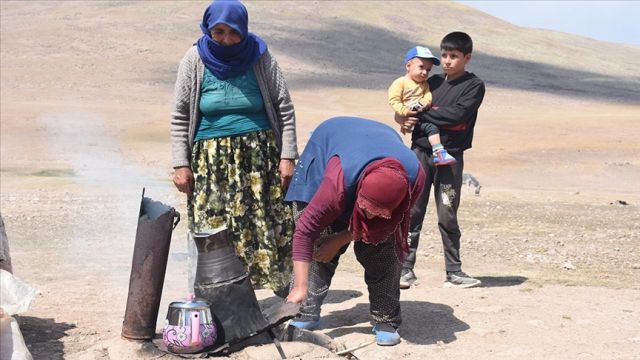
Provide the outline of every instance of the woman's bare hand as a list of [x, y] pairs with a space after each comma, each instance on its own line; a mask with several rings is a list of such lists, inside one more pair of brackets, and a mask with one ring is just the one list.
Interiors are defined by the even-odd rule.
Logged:
[[293, 281], [294, 285], [287, 297], [287, 302], [298, 303], [302, 303], [307, 299], [309, 271], [310, 273], [311, 263], [307, 261], [293, 260]]
[[189, 197], [193, 196], [194, 178], [193, 173], [190, 167], [181, 167], [174, 169], [173, 182], [177, 189], [181, 192], [187, 194], [188, 198]]
[[278, 169], [281, 181], [281, 185], [283, 189], [287, 189], [289, 185], [294, 172], [294, 168], [295, 164], [293, 159], [281, 159], [279, 165], [279, 169]]
[[330, 262], [336, 255], [344, 245], [348, 244], [351, 240], [351, 235], [348, 230], [344, 230], [344, 231], [337, 233], [325, 236], [321, 239], [319, 247], [315, 250], [314, 255], [314, 260], [319, 262], [326, 263]]
[[295, 303], [299, 304], [303, 303], [306, 299], [307, 297], [308, 289], [304, 287], [294, 287], [290, 292], [288, 296], [287, 297], [287, 302]]
[[326, 241], [316, 249], [314, 253], [314, 260], [323, 263], [327, 263], [331, 261], [335, 256], [338, 252], [340, 248], [333, 243], [328, 241]]

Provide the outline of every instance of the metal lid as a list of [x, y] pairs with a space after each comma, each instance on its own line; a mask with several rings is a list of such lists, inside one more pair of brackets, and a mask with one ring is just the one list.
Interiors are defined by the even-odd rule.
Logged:
[[205, 299], [201, 298], [193, 298], [193, 294], [189, 294], [189, 296], [184, 300], [177, 301], [170, 303], [169, 307], [171, 308], [188, 309], [197, 310], [201, 310], [210, 309], [211, 303]]

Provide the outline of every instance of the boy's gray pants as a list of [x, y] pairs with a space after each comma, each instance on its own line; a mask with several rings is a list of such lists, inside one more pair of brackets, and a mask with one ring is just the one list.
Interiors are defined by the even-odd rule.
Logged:
[[[401, 265], [397, 258], [394, 246], [393, 237], [389, 237], [386, 241], [378, 245], [372, 245], [359, 241], [354, 241], [354, 250], [357, 260], [365, 270], [365, 281], [367, 285], [369, 294], [370, 312], [374, 323], [386, 323], [396, 328], [401, 325], [400, 292], [399, 284]], [[328, 293], [332, 278], [338, 265], [340, 256], [347, 250], [350, 244], [346, 244], [329, 263], [323, 263], [312, 261], [309, 277], [309, 285], [308, 298], [301, 308], [301, 316], [295, 320], [307, 321], [320, 319], [321, 307]], [[341, 231], [347, 227], [341, 224], [335, 223], [321, 234], [325, 235]], [[295, 202], [293, 208], [296, 222], [304, 210], [305, 203]]]
[[462, 153], [449, 153], [457, 160], [456, 164], [436, 167], [433, 163], [432, 154], [428, 151], [414, 145], [413, 150], [425, 171], [426, 179], [424, 189], [421, 195], [414, 205], [411, 210], [411, 221], [409, 229], [409, 253], [402, 267], [413, 269], [416, 261], [416, 256], [420, 234], [427, 209], [431, 187], [433, 186], [438, 223], [444, 251], [446, 271], [461, 271], [460, 246], [461, 231], [458, 224], [457, 213], [459, 206], [464, 162]]

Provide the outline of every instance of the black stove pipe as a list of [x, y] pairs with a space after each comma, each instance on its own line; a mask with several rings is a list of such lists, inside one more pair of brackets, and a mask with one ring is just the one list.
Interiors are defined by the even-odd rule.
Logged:
[[172, 231], [177, 225], [180, 219], [180, 215], [175, 209], [160, 202], [144, 197], [144, 189], [143, 189], [134, 248], [128, 296], [122, 331], [122, 337], [132, 340], [150, 340], [154, 338], [170, 246]]

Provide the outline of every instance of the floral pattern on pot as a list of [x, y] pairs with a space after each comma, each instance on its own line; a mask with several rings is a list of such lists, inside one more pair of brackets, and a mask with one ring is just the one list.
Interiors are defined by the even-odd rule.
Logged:
[[163, 332], [163, 340], [169, 351], [175, 353], [193, 353], [198, 352], [214, 344], [217, 338], [217, 331], [215, 325], [205, 324], [200, 324], [200, 342], [196, 344], [192, 343], [191, 329], [190, 326], [182, 326], [166, 325]]

